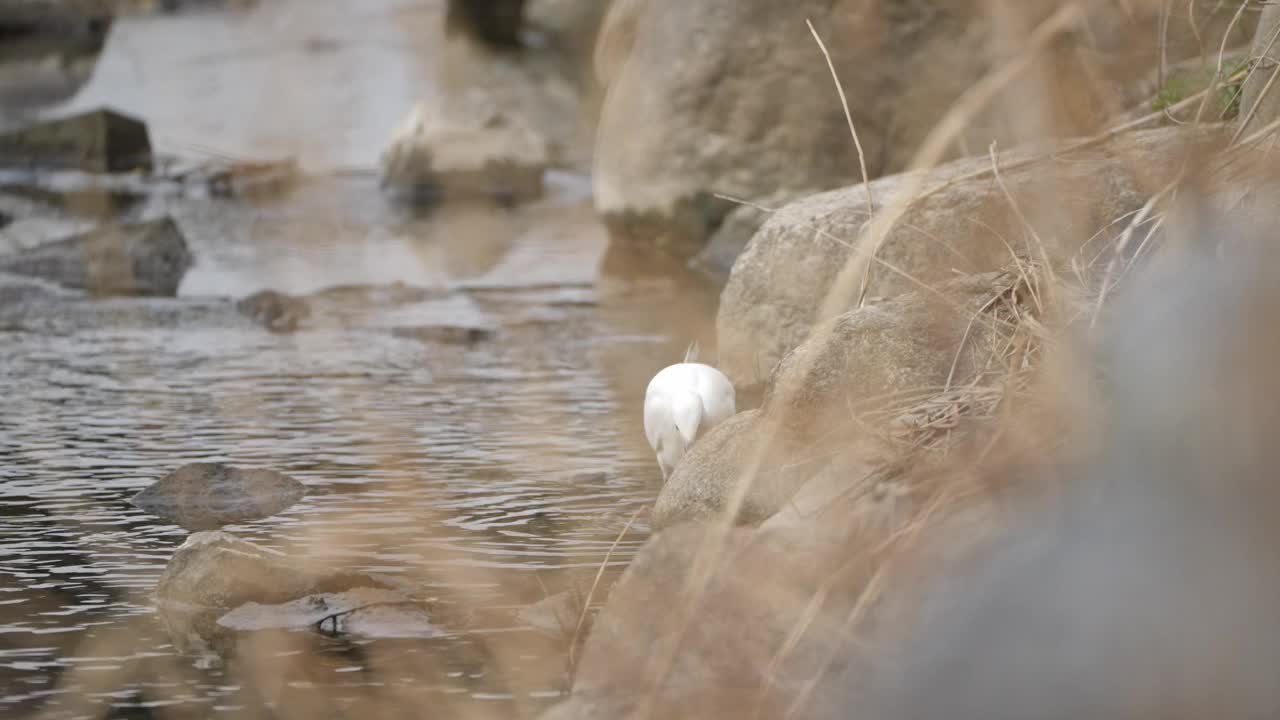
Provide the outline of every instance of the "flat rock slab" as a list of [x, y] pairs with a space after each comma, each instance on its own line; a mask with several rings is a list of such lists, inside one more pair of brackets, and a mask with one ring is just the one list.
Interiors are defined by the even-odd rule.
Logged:
[[269, 517], [291, 506], [305, 495], [306, 487], [295, 478], [267, 469], [243, 469], [218, 463], [197, 463], [181, 467], [134, 496], [131, 502], [143, 510], [172, 521], [189, 530], [213, 530], [229, 524]]
[[286, 603], [266, 605], [252, 602], [240, 606], [221, 616], [217, 621], [218, 626], [237, 631], [255, 631], [276, 629], [295, 630], [313, 629], [321, 632], [346, 634], [377, 638], [410, 638], [439, 636], [443, 631], [432, 625], [424, 605], [397, 591], [378, 588], [356, 588], [345, 592], [312, 594]]
[[97, 296], [174, 296], [193, 259], [181, 231], [170, 218], [133, 224], [105, 225], [65, 239], [49, 242], [5, 256], [0, 256], [0, 272], [43, 278], [70, 288], [86, 290]]
[[14, 168], [77, 169], [96, 173], [125, 172], [142, 169], [149, 171], [152, 167], [152, 153], [148, 130], [143, 121], [106, 109], [101, 109], [85, 113], [39, 123], [0, 134], [0, 166]]

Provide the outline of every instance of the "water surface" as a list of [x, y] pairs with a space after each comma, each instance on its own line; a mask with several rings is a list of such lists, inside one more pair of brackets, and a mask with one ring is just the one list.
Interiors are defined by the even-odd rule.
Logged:
[[[425, 214], [388, 203], [369, 174], [384, 140], [412, 100], [432, 95], [432, 47], [419, 41], [437, 3], [387, 0], [266, 3], [253, 13], [128, 19], [117, 23], [95, 76], [62, 111], [107, 103], [145, 118], [164, 151], [202, 146], [249, 158], [295, 155], [314, 176], [283, 198], [251, 202], [157, 197], [129, 210], [134, 217], [174, 216], [198, 259], [175, 301], [104, 301], [92, 317], [54, 317], [37, 331], [0, 332], [0, 714], [6, 717], [308, 717], [428, 714], [479, 717], [533, 716], [565, 687], [565, 646], [523, 625], [513, 610], [572, 584], [589, 584], [633, 512], [653, 500], [660, 480], [638, 420], [645, 381], [696, 336], [709, 339], [710, 304], [670, 281], [619, 282], [598, 277], [606, 236], [590, 210], [588, 178], [553, 173], [547, 199], [525, 208], [449, 207]], [[170, 470], [194, 461], [222, 461], [288, 472], [309, 486], [308, 497], [276, 517], [227, 528], [247, 540], [348, 568], [397, 576], [439, 604], [443, 635], [435, 639], [355, 641], [307, 632], [207, 638], [208, 628], [157, 612], [151, 594], [166, 562], [187, 532], [132, 507], [127, 498]], [[422, 288], [356, 299], [294, 335], [272, 335], [231, 313], [175, 314], [171, 323], [136, 309], [222, 303], [264, 288], [303, 294], [338, 286], [394, 287]], [[398, 331], [441, 324], [483, 328], [490, 334], [475, 343], [439, 342]], [[624, 566], [649, 531], [642, 516], [616, 547], [604, 585]]]

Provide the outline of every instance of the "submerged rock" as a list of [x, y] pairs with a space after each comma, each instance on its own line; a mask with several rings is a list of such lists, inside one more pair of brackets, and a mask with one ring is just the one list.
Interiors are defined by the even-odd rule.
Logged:
[[517, 613], [517, 619], [545, 633], [558, 637], [572, 637], [585, 610], [585, 596], [575, 588], [554, 594], [521, 609]]
[[446, 32], [464, 32], [492, 45], [502, 47], [516, 47], [520, 45], [520, 34], [523, 24], [526, 0], [448, 0], [445, 18]]
[[98, 296], [174, 296], [193, 260], [182, 233], [171, 218], [133, 224], [107, 225], [70, 237], [0, 256], [0, 271], [46, 279], [70, 288], [82, 289]]
[[388, 582], [362, 574], [322, 569], [308, 564], [305, 560], [261, 547], [221, 531], [195, 532], [174, 552], [157, 584], [156, 596], [159, 601], [199, 607], [231, 609], [250, 602], [266, 605], [283, 604], [312, 594], [337, 593], [357, 588], [393, 589]]
[[543, 175], [550, 159], [550, 149], [545, 138], [519, 121], [500, 112], [494, 112], [486, 118], [451, 120], [430, 116], [426, 107], [419, 103], [394, 136], [382, 159], [383, 185], [396, 194], [413, 200], [473, 199], [497, 198], [518, 201], [536, 198], [543, 193]]
[[[597, 45], [597, 68], [607, 84], [599, 119], [594, 185], [596, 204], [608, 223], [613, 240], [687, 258], [701, 250], [730, 207], [707, 205], [705, 198], [720, 194], [751, 199], [786, 189], [833, 188], [862, 181], [862, 164], [871, 179], [907, 169], [927, 136], [964, 93], [1022, 49], [1029, 32], [1058, 9], [1056, 0], [990, 3], [949, 0], [789, 0], [621, 0], [614, 2]], [[1136, 31], [1155, 19], [1157, 5], [1121, 9], [1113, 3], [1099, 3], [1084, 11], [1078, 28], [1062, 34], [1052, 48], [1041, 48], [1045, 67], [1004, 86], [964, 127], [941, 160], [959, 157], [968, 148], [1091, 135], [1111, 123], [1106, 114], [1116, 90], [1138, 81], [1161, 57], [1199, 56], [1205, 37], [1216, 43], [1232, 12], [1216, 8], [1160, 37]], [[825, 40], [832, 67], [806, 26], [808, 20]], [[849, 101], [847, 121], [832, 75], [833, 69]], [[850, 121], [857, 131], [865, 164], [850, 134]]]
[[77, 169], [92, 172], [124, 172], [137, 169], [150, 170], [152, 166], [152, 153], [147, 127], [142, 121], [109, 109], [98, 110], [48, 121], [0, 134], [0, 166], [70, 169]]
[[488, 328], [471, 326], [435, 325], [433, 326], [397, 327], [392, 329], [393, 336], [435, 344], [446, 344], [471, 345], [493, 338], [494, 330]]
[[286, 475], [266, 469], [243, 469], [218, 463], [196, 463], [181, 467], [134, 496], [131, 502], [143, 510], [172, 521], [189, 530], [211, 530], [230, 524], [268, 517], [289, 508], [306, 494], [305, 485]]
[[[848, 614], [844, 599], [863, 584], [862, 565], [824, 547], [796, 544], [785, 538], [736, 529], [721, 537], [706, 526], [688, 525], [659, 532], [642, 547], [612, 592], [582, 650], [570, 699], [543, 715], [543, 719], [636, 718], [778, 717], [805, 684], [822, 676], [827, 659], [849, 641], [842, 629]], [[810, 608], [809, 600], [821, 591], [838, 600]], [[719, 551], [708, 564], [700, 556], [711, 542]], [[636, 712], [647, 704], [648, 713]]]
[[[832, 3], [825, 0], [702, 0], [626, 0], [613, 4], [597, 47], [598, 71], [606, 75], [607, 90], [600, 115], [594, 183], [596, 204], [605, 217], [614, 240], [663, 250], [686, 259], [699, 251], [733, 205], [707, 201], [717, 193], [752, 199], [778, 190], [835, 187], [860, 178], [858, 156], [826, 63], [804, 23], [809, 19], [832, 46], [833, 60], [848, 95], [872, 176], [881, 174], [913, 149], [947, 106], [983, 72], [983, 42], [970, 31], [980, 13], [980, 4], [935, 1], [910, 3], [911, 11], [890, 9], [901, 2]], [[887, 83], [881, 68], [892, 67], [914, 79], [909, 83]], [[911, 70], [927, 63], [929, 72]], [[939, 67], [937, 57], [950, 58]]]
[[311, 315], [311, 308], [305, 299], [271, 290], [263, 290], [239, 300], [236, 305], [238, 311], [273, 332], [288, 333], [295, 331], [301, 322]]

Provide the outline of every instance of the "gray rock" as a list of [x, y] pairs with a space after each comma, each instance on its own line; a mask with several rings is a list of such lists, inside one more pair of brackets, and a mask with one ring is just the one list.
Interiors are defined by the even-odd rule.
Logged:
[[209, 608], [231, 609], [250, 602], [268, 605], [286, 603], [312, 594], [341, 592], [355, 588], [394, 589], [385, 581], [361, 574], [314, 567], [303, 559], [257, 546], [222, 531], [195, 532], [174, 552], [157, 584], [156, 597], [161, 602]]
[[271, 290], [264, 290], [241, 299], [235, 304], [238, 311], [273, 332], [288, 333], [295, 331], [301, 322], [311, 315], [311, 308], [305, 299]]
[[[990, 172], [991, 162], [986, 158], [958, 161], [931, 172], [918, 187], [927, 193], [915, 200], [884, 238], [868, 277], [867, 297], [888, 298], [947, 280], [957, 273], [987, 273], [1007, 266], [1015, 253], [1040, 261], [1042, 249], [1053, 262], [1092, 261], [1094, 255], [1080, 251], [1099, 246], [1124, 230], [1123, 217], [1135, 211], [1178, 172], [1189, 145], [1221, 136], [1218, 131], [1187, 132], [1177, 127], [1123, 135], [1110, 141], [1039, 159], [1029, 151], [1011, 153], [1002, 158], [1002, 178], [1025, 216], [1032, 219], [1037, 243]], [[763, 225], [735, 263], [722, 297], [716, 323], [722, 371], [740, 388], [758, 384], [785, 354], [805, 340], [838, 274], [852, 256], [867, 216], [865, 190], [861, 185], [812, 196], [786, 206]], [[870, 183], [877, 212], [919, 176], [893, 175]], [[851, 297], [841, 299], [846, 307], [856, 302], [857, 287]]]
[[[20, 301], [9, 304], [0, 299], [0, 322], [31, 332], [56, 335], [87, 331], [153, 330], [192, 329], [229, 329], [238, 330], [251, 328], [250, 322], [236, 311], [233, 302], [217, 298], [118, 298], [92, 299], [48, 283], [40, 284], [35, 279], [24, 278], [26, 285], [14, 288], [12, 297]], [[7, 284], [0, 281], [0, 288]], [[0, 289], [0, 296], [7, 292]]]
[[264, 469], [243, 469], [218, 463], [193, 463], [177, 469], [134, 496], [131, 502], [138, 507], [190, 530], [211, 530], [230, 524], [268, 517], [289, 508], [305, 495], [306, 487], [295, 479], [281, 473]]
[[77, 169], [93, 172], [124, 172], [137, 169], [150, 170], [152, 166], [152, 155], [147, 127], [142, 121], [108, 109], [101, 109], [77, 115], [46, 121], [0, 134], [0, 166]]
[[[613, 240], [661, 249], [686, 259], [700, 250], [727, 210], [706, 214], [702, 199], [718, 193], [753, 199], [781, 189], [832, 188], [861, 180], [860, 162], [828, 66], [804, 21], [811, 20], [828, 47], [865, 154], [871, 179], [906, 169], [925, 138], [964, 92], [994, 69], [1007, 66], [1011, 52], [1020, 52], [1028, 31], [1061, 5], [1050, 0], [992, 4], [938, 0], [867, 0], [863, 2], [744, 0], [619, 0], [608, 15], [597, 49], [597, 71], [608, 84], [600, 116], [594, 180], [596, 203], [609, 225]], [[1155, 20], [1154, 5], [1133, 9], [1097, 3], [1079, 30], [1045, 51], [1045, 69], [1010, 84], [977, 117], [971, 118], [943, 161], [998, 140], [1005, 144], [1090, 135], [1108, 123], [1103, 113], [1116, 90], [1140, 79], [1162, 50], [1171, 57], [1199, 56], [1201, 45], [1187, 28], [1172, 28], [1163, 47], [1135, 29]], [[1228, 20], [1231, 12], [1206, 11], [1200, 43]]]
[[50, 242], [0, 257], [0, 271], [43, 278], [71, 288], [82, 289], [99, 296], [125, 295], [134, 296], [174, 296], [185, 274], [192, 264], [192, 257], [180, 230], [170, 218], [133, 224], [106, 225], [66, 239]]
[[396, 134], [382, 158], [383, 183], [392, 193], [408, 199], [421, 200], [498, 198], [519, 201], [537, 198], [543, 193], [543, 174], [550, 160], [550, 149], [545, 138], [518, 120], [496, 110], [489, 115], [455, 119], [432, 116], [424, 105], [418, 104]]
[[866, 479], [870, 459], [883, 452], [880, 435], [889, 428], [876, 428], [874, 416], [907, 392], [936, 392], [951, 380], [954, 386], [967, 384], [995, 351], [997, 335], [985, 319], [1003, 306], [994, 299], [1002, 297], [1019, 282], [1016, 273], [995, 272], [942, 282], [933, 292], [917, 292], [845, 313], [821, 327], [811, 338], [788, 354], [774, 369], [761, 409], [739, 413], [693, 444], [662, 489], [651, 513], [654, 528], [719, 515], [738, 491], [744, 494], [736, 522], [757, 523], [784, 508], [798, 489], [815, 480], [826, 484], [833, 495]]
[[445, 22], [446, 32], [465, 32], [485, 42], [498, 47], [519, 47], [521, 31], [523, 25], [525, 0], [448, 0], [446, 8]]

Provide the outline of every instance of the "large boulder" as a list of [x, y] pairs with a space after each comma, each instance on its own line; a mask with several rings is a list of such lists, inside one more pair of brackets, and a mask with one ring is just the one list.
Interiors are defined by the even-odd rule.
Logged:
[[[1218, 131], [1190, 133], [1174, 127], [1131, 133], [1061, 153], [1037, 156], [1027, 151], [1001, 157], [1000, 183], [988, 157], [950, 163], [926, 174], [900, 174], [873, 181], [870, 186], [874, 210], [881, 211], [904, 192], [915, 197], [882, 240], [868, 271], [865, 297], [888, 298], [937, 284], [959, 273], [984, 273], [1008, 266], [1016, 255], [1035, 261], [1094, 263], [1096, 253], [1081, 252], [1123, 232], [1127, 219], [1181, 170], [1190, 142], [1206, 142], [1219, 136]], [[836, 279], [862, 243], [872, 242], [861, 234], [867, 219], [867, 189], [860, 185], [812, 196], [787, 206], [769, 218], [737, 260], [721, 297], [717, 323], [721, 368], [739, 388], [758, 384], [784, 355], [807, 338]], [[859, 286], [840, 299], [845, 308], [856, 303]]]
[[689, 261], [689, 267], [701, 273], [721, 287], [727, 282], [734, 263], [756, 233], [773, 212], [789, 203], [815, 193], [811, 191], [799, 191], [787, 189], [773, 193], [763, 199], [747, 201], [731, 210], [711, 235], [706, 246]]
[[741, 493], [735, 521], [759, 522], [783, 508], [800, 487], [814, 480], [848, 488], [867, 477], [870, 460], [887, 454], [880, 441], [890, 422], [924, 398], [968, 383], [987, 366], [1005, 335], [998, 320], [1014, 304], [1028, 300], [1019, 295], [1020, 278], [1016, 272], [995, 272], [944, 281], [931, 291], [919, 291], [847, 312], [817, 328], [812, 337], [788, 354], [773, 371], [762, 408], [740, 413], [711, 431], [688, 451], [660, 492], [651, 519], [657, 528], [692, 519], [705, 519], [721, 513]]
[[580, 656], [570, 698], [544, 713], [543, 720], [586, 720], [599, 718], [848, 717], [848, 685], [843, 675], [874, 661], [857, 641], [866, 627], [901, 613], [909, 594], [895, 594], [877, 548], [889, 547], [899, 526], [861, 526], [842, 517], [830, 517], [828, 525], [835, 531], [818, 541], [814, 535], [718, 528], [712, 525], [690, 524], [661, 531], [644, 544], [612, 591]]
[[[830, 2], [820, 0], [780, 3], [769, 0], [716, 0], [694, 3], [671, 0], [630, 1], [613, 8], [601, 40], [600, 61], [608, 83], [600, 120], [594, 181], [595, 200], [617, 241], [651, 244], [679, 256], [692, 256], [734, 205], [715, 195], [751, 198], [782, 189], [841, 186], [860, 177], [858, 156], [825, 61], [804, 23], [808, 18], [829, 42], [847, 94], [856, 100], [850, 107], [873, 175], [885, 172], [893, 132], [918, 141], [930, 120], [982, 71], [981, 47], [970, 31], [973, 11], [944, 2]], [[913, 93], [933, 104], [931, 109], [906, 100], [890, 84], [889, 72], [910, 74], [934, 90]], [[921, 5], [928, 22], [887, 12], [894, 4]], [[934, 71], [915, 75], [910, 68], [930, 56]], [[951, 48], [946, 72], [936, 72], [943, 45]], [[914, 116], [914, 130], [905, 133], [901, 123]]]
[[[863, 170], [827, 62], [805, 24], [809, 19], [827, 44], [863, 148], [867, 173], [873, 178], [905, 169], [934, 126], [966, 91], [995, 68], [1006, 68], [1024, 52], [1032, 29], [1061, 5], [1045, 0], [982, 3], [951, 0], [701, 0], [619, 0], [609, 12], [597, 48], [597, 70], [607, 84], [599, 125], [594, 180], [595, 199], [616, 241], [665, 250], [683, 258], [696, 253], [734, 205], [717, 197], [758, 198], [779, 190], [836, 187], [859, 181]], [[1088, 30], [1079, 25], [1049, 48], [1038, 48], [1042, 58], [1011, 82], [947, 147], [954, 158], [969, 148], [986, 148], [994, 138], [1009, 144], [1038, 139], [1089, 134], [1105, 126], [1113, 95], [1145, 69], [1159, 51], [1145, 13], [1154, 13], [1154, 2], [1122, 10], [1113, 3], [1093, 3]], [[1170, 55], [1201, 47], [1183, 22], [1172, 26], [1164, 52]], [[1215, 24], [1230, 11], [1196, 18], [1201, 38], [1214, 37]]]
[[0, 271], [46, 279], [70, 288], [86, 290], [96, 296], [174, 296], [193, 260], [181, 231], [170, 218], [138, 223], [105, 225], [71, 237], [0, 255]]

